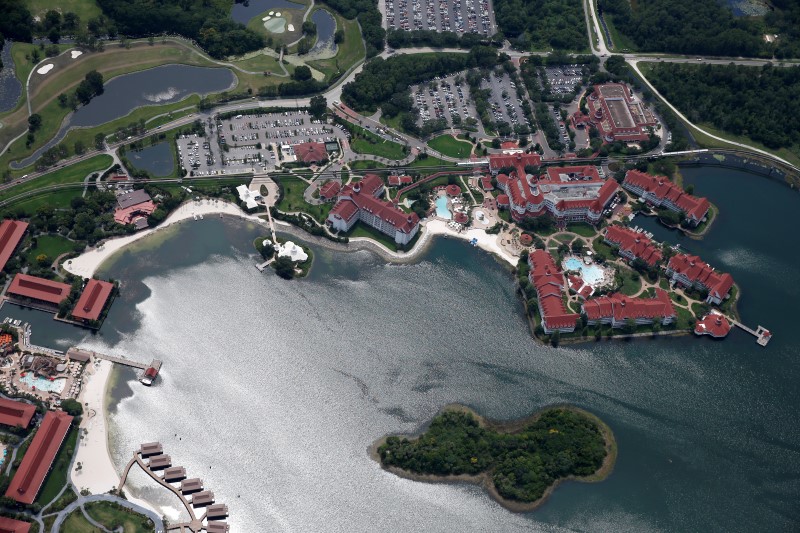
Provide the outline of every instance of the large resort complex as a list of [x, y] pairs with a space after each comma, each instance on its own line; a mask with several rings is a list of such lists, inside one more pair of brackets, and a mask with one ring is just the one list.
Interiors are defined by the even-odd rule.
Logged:
[[609, 142], [619, 141], [628, 142], [634, 142], [645, 141], [658, 123], [653, 114], [643, 102], [634, 97], [627, 85], [618, 83], [596, 85], [587, 100], [588, 115], [584, 115], [579, 112], [572, 116], [572, 124], [576, 127], [584, 127], [588, 124], [597, 128], [604, 141]]

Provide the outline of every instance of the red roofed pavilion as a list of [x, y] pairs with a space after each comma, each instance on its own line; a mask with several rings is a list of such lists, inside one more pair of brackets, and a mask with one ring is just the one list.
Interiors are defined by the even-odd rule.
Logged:
[[327, 152], [323, 143], [313, 142], [309, 142], [305, 143], [301, 143], [293, 146], [294, 153], [298, 159], [306, 163], [314, 163], [326, 161], [328, 158]]
[[71, 288], [70, 285], [20, 273], [15, 276], [7, 292], [11, 295], [31, 300], [37, 303], [56, 305], [69, 296]]
[[19, 426], [25, 429], [29, 424], [36, 410], [36, 406], [28, 403], [2, 398], [0, 398], [0, 424], [2, 424], [14, 427]]
[[17, 248], [28, 226], [26, 222], [5, 219], [0, 226], [0, 271], [4, 268], [6, 264]]
[[0, 533], [29, 533], [31, 527], [31, 523], [21, 521], [6, 517], [0, 517]]
[[81, 295], [72, 312], [72, 316], [77, 319], [89, 321], [98, 320], [114, 288], [113, 284], [105, 281], [90, 279], [86, 285]]
[[698, 321], [693, 332], [698, 335], [709, 335], [715, 338], [724, 338], [730, 332], [731, 328], [730, 322], [723, 315], [716, 313], [708, 313], [702, 320]]
[[461, 187], [455, 184], [451, 184], [446, 187], [445, 191], [448, 196], [453, 197], [459, 196], [461, 193]]
[[72, 423], [73, 417], [61, 411], [47, 411], [19, 467], [6, 492], [5, 496], [24, 504], [32, 504], [35, 499]]

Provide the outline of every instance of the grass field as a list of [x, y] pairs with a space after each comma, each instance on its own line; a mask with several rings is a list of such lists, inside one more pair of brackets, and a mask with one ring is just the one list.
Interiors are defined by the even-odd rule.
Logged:
[[[250, 29], [265, 36], [273, 38], [273, 46], [280, 44], [287, 44], [293, 42], [302, 37], [302, 27], [303, 15], [307, 9], [305, 0], [291, 0], [295, 3], [304, 5], [299, 9], [292, 9], [282, 8], [270, 9], [252, 18], [245, 26]], [[268, 12], [273, 10], [281, 13], [281, 17], [286, 20], [285, 31], [282, 33], [274, 33], [267, 30], [262, 19]], [[292, 24], [295, 31], [288, 31], [288, 25]]]
[[385, 234], [370, 226], [361, 222], [357, 222], [353, 228], [346, 234], [350, 238], [354, 238], [363, 237], [372, 239], [382, 244], [392, 251], [397, 251], [397, 245], [394, 240]]
[[377, 169], [382, 169], [387, 168], [387, 165], [379, 162], [366, 160], [357, 160], [349, 163], [350, 168], [354, 170]]
[[629, 296], [633, 296], [641, 290], [642, 286], [641, 277], [637, 275], [636, 280], [632, 279], [632, 275], [633, 271], [630, 269], [621, 269], [622, 281], [622, 286], [618, 289], [621, 293]]
[[0, 197], [1, 201], [25, 192], [53, 185], [68, 183], [81, 183], [87, 175], [96, 172], [102, 172], [108, 168], [113, 164], [113, 160], [111, 156], [105, 154], [101, 154], [73, 165], [54, 171], [1, 192]]
[[460, 158], [464, 159], [470, 156], [472, 149], [472, 144], [468, 142], [459, 140], [450, 135], [441, 135], [428, 142], [428, 146], [446, 156]]
[[78, 428], [74, 425], [69, 431], [54, 461], [53, 466], [45, 480], [36, 502], [42, 505], [44, 505], [54, 500], [63, 487], [67, 484], [67, 474], [78, 437]]
[[60, 255], [74, 250], [75, 243], [60, 235], [54, 234], [46, 234], [38, 237], [36, 246], [32, 247], [27, 254], [27, 263], [32, 264], [36, 264], [36, 257], [41, 254], [46, 255], [51, 262]]
[[364, 59], [366, 52], [358, 23], [354, 20], [350, 21], [337, 14], [333, 13], [336, 21], [337, 29], [343, 29], [345, 34], [344, 41], [338, 45], [338, 49], [335, 57], [328, 59], [309, 61], [308, 65], [324, 73], [328, 79], [338, 72], [345, 72], [352, 66]]
[[312, 205], [306, 202], [304, 198], [304, 192], [308, 185], [306, 182], [297, 177], [286, 175], [274, 178], [282, 184], [283, 192], [283, 196], [277, 207], [281, 212], [303, 212], [308, 214], [323, 223], [333, 205], [328, 203], [319, 205]]
[[[263, 54], [259, 54], [249, 58], [235, 61], [233, 64], [245, 70], [253, 71], [270, 72], [274, 74], [282, 75], [283, 73], [277, 58]], [[290, 66], [286, 64], [287, 70], [292, 71], [287, 68]]]
[[350, 142], [350, 146], [354, 152], [362, 154], [369, 154], [394, 160], [400, 160], [407, 156], [403, 146], [397, 143], [390, 141], [384, 139], [367, 131], [361, 131], [357, 136], [353, 136]]
[[89, 502], [84, 507], [87, 513], [97, 522], [109, 529], [115, 531], [120, 529], [124, 533], [151, 533], [154, 529], [154, 525], [150, 519], [142, 515], [135, 513], [112, 502]]
[[79, 16], [81, 22], [84, 26], [89, 19], [94, 18], [102, 14], [102, 11], [94, 0], [59, 0], [55, 2], [52, 0], [26, 0], [25, 3], [32, 15], [42, 17], [49, 10], [54, 9], [60, 12], [62, 15], [68, 12], [72, 12]]
[[566, 230], [572, 232], [580, 236], [591, 238], [595, 237], [598, 231], [593, 227], [587, 224], [569, 224]]

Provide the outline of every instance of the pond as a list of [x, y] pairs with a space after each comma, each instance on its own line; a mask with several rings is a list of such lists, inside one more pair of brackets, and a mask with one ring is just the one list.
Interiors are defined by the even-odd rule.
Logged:
[[247, 25], [250, 20], [259, 15], [270, 10], [291, 9], [302, 9], [306, 7], [301, 4], [284, 0], [249, 0], [249, 2], [241, 3], [234, 3], [231, 12], [231, 18], [236, 22]]
[[137, 151], [129, 150], [126, 155], [132, 166], [139, 170], [143, 170], [148, 172], [155, 177], [167, 177], [173, 173], [175, 166], [173, 153], [169, 142], [160, 142], [160, 143], [147, 147]]
[[127, 115], [140, 106], [161, 105], [180, 101], [192, 94], [204, 95], [224, 91], [234, 86], [236, 78], [231, 70], [224, 68], [209, 68], [175, 64], [170, 64], [116, 77], [106, 83], [104, 93], [94, 98], [88, 105], [81, 107], [70, 116], [57, 135], [32, 155], [20, 162], [12, 163], [11, 168], [22, 168], [35, 162], [43, 152], [59, 143], [72, 127], [92, 127], [107, 123]]
[[327, 10], [321, 9], [314, 12], [311, 17], [312, 22], [317, 26], [317, 42], [310, 52], [318, 52], [330, 48], [335, 52], [336, 46], [333, 41], [336, 24], [334, 17]]
[[0, 112], [8, 111], [14, 107], [22, 94], [22, 85], [15, 75], [15, 66], [11, 52], [12, 45], [12, 41], [5, 41], [1, 55], [3, 68], [0, 71]]
[[769, 5], [764, 0], [727, 0], [727, 4], [733, 15], [738, 17], [755, 16], [762, 16], [766, 14], [770, 11]]

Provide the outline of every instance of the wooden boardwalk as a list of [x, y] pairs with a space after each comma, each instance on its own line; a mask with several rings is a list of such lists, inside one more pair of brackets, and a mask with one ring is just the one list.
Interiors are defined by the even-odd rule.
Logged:
[[754, 330], [743, 324], [735, 320], [731, 320], [732, 324], [749, 333], [757, 338], [757, 343], [762, 346], [767, 346], [772, 337], [771, 332], [766, 328], [760, 325]]
[[142, 370], [147, 369], [150, 365], [124, 357], [105, 354], [97, 352], [85, 350], [81, 350], [84, 352], [89, 352], [94, 358], [106, 360], [118, 364]]

